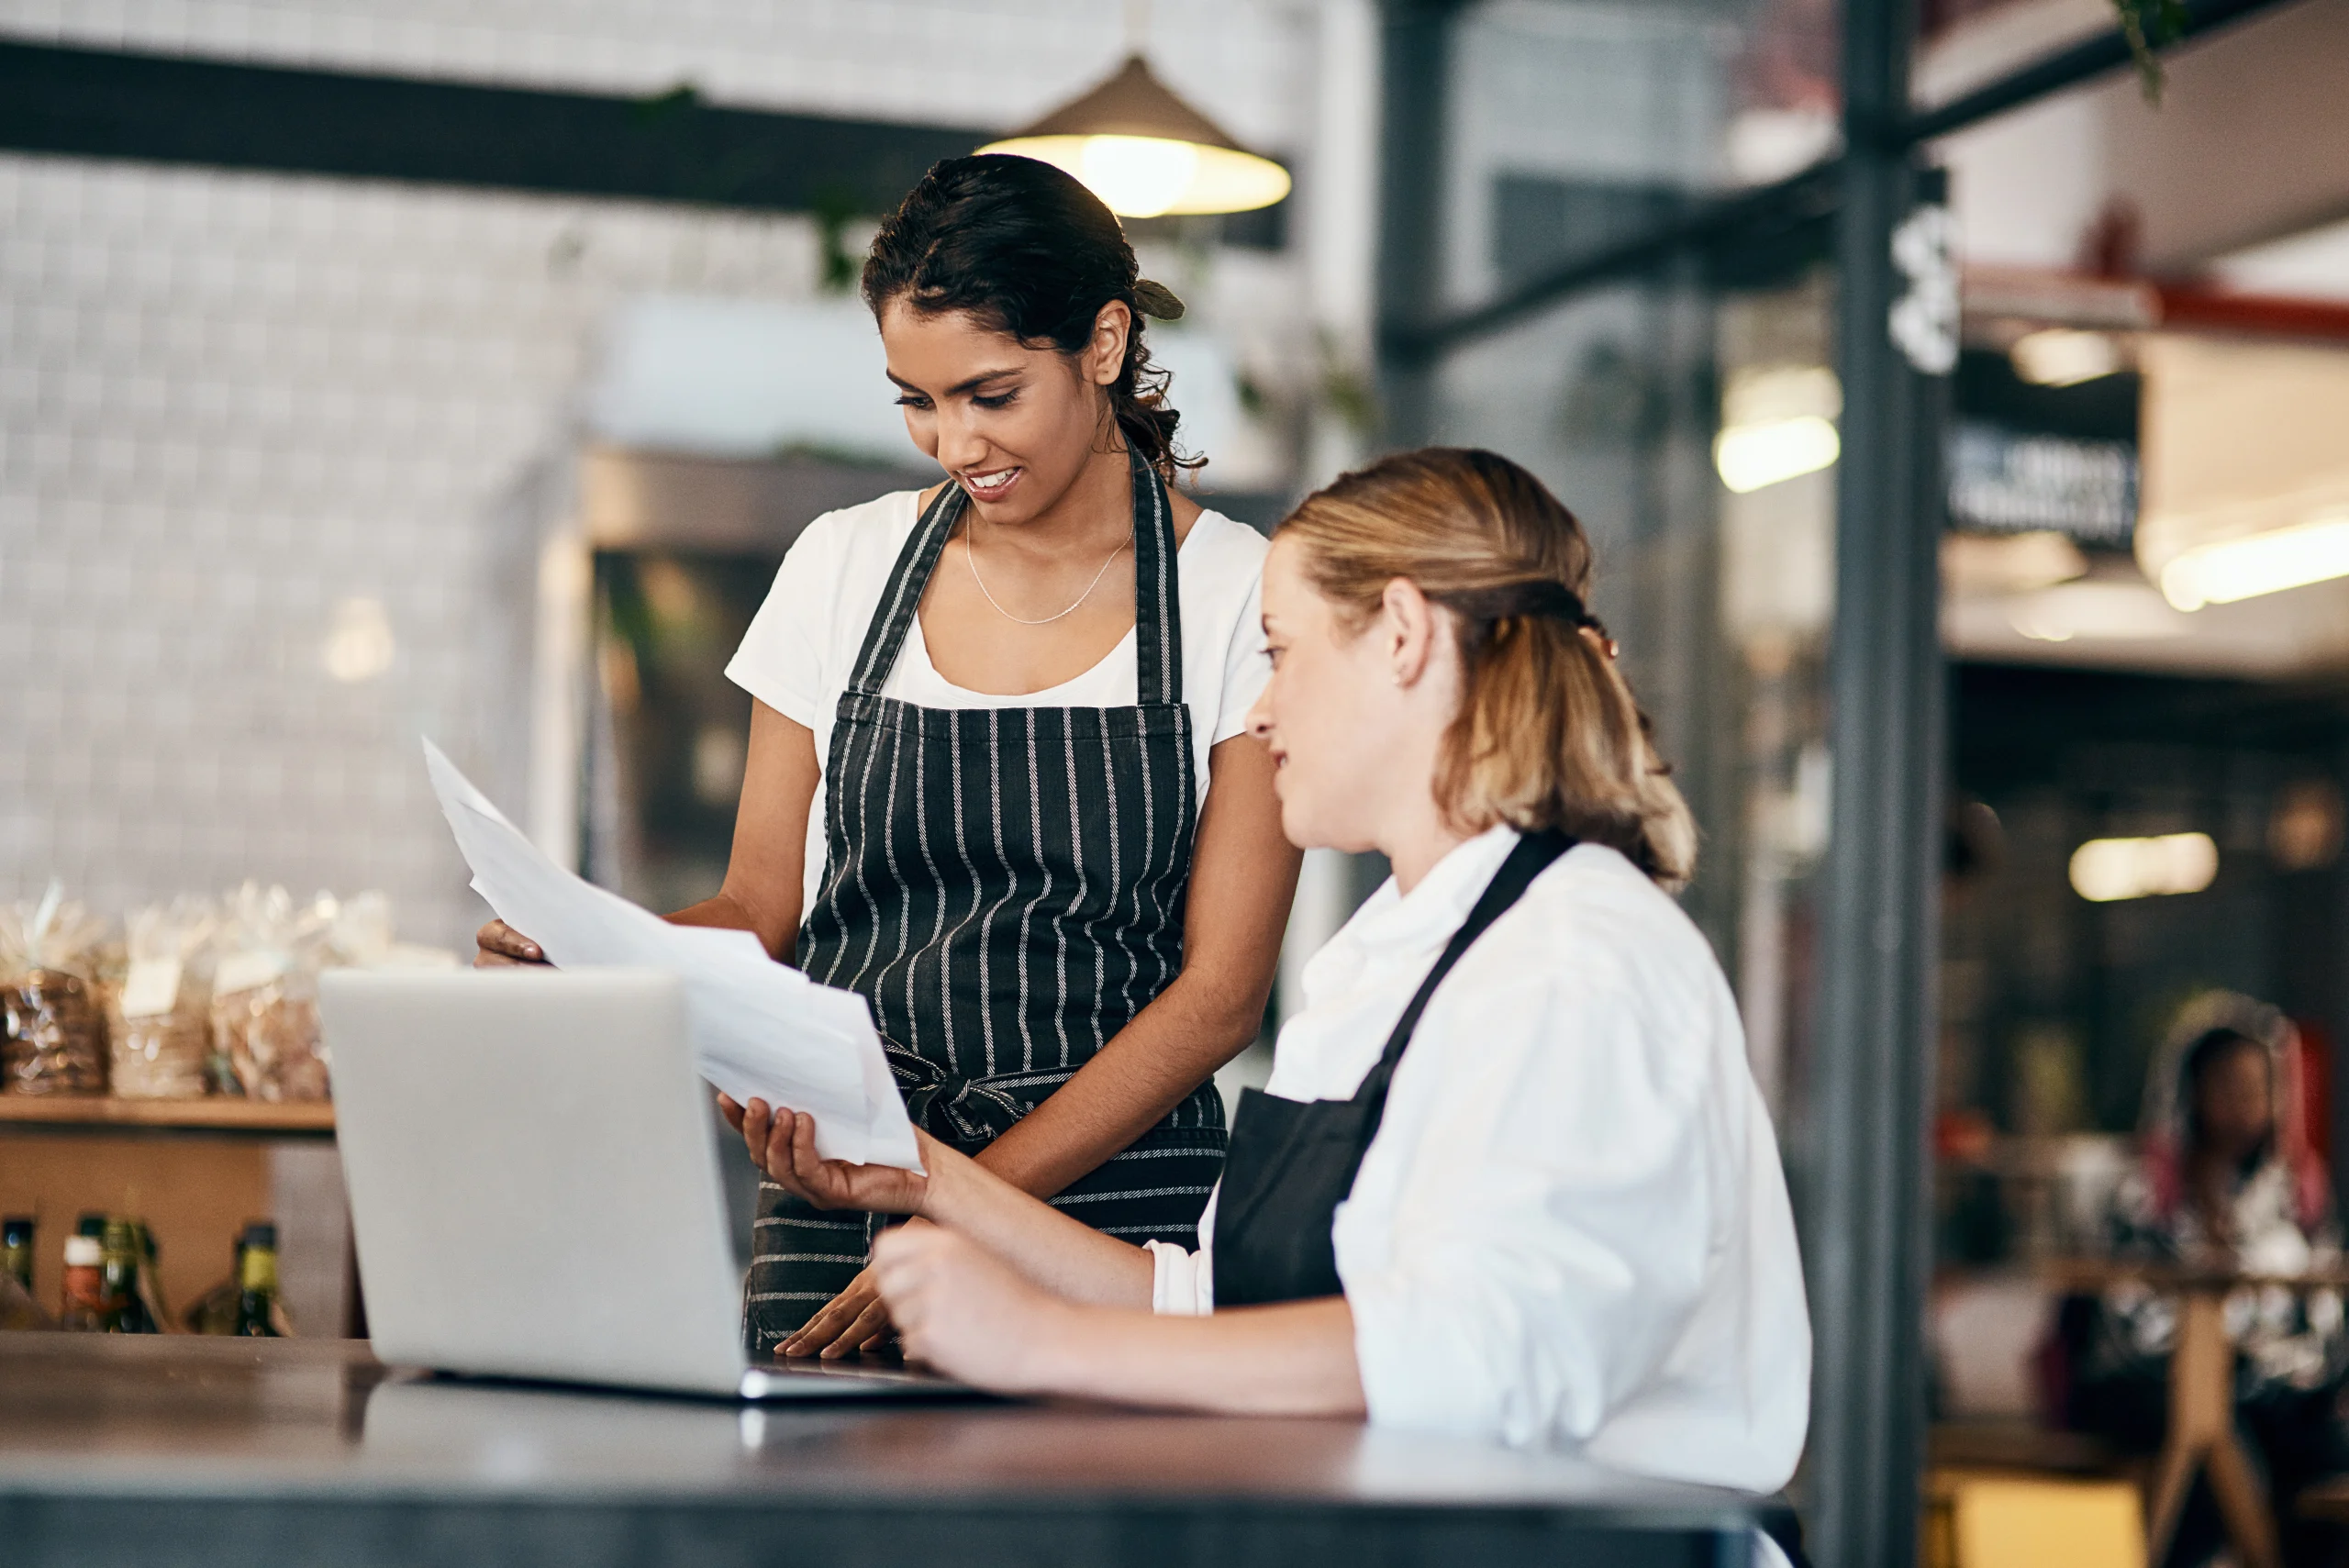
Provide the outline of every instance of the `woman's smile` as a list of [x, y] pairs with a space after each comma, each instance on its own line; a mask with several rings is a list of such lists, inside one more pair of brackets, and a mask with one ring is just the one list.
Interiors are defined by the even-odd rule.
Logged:
[[960, 477], [963, 487], [976, 500], [993, 503], [1006, 499], [1026, 471], [1020, 466], [1010, 466], [984, 473], [966, 472]]

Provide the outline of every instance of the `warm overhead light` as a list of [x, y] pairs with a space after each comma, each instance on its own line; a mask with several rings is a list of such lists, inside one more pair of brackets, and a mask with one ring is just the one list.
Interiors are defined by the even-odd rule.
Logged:
[[1790, 417], [1728, 427], [1717, 436], [1714, 450], [1716, 467], [1725, 486], [1734, 493], [1743, 494], [1834, 465], [1841, 452], [1836, 425], [1820, 415], [1802, 415]]
[[979, 151], [1025, 156], [1053, 164], [1079, 179], [1118, 215], [1132, 217], [1240, 212], [1266, 206], [1284, 199], [1291, 188], [1290, 175], [1280, 164], [1247, 150], [1159, 82], [1138, 52], [1100, 85], [1005, 139], [984, 146]]
[[2141, 582], [2091, 581], [2067, 583], [2016, 596], [2008, 606], [2008, 622], [2019, 634], [2032, 640], [2059, 643], [2079, 639], [2107, 641], [2146, 641], [2184, 636], [2192, 626]]
[[2121, 346], [2107, 333], [2064, 328], [2048, 328], [2030, 333], [2014, 343], [2009, 353], [2017, 376], [2029, 383], [2048, 386], [2069, 386], [2113, 373], [2124, 368]]
[[2108, 902], [2148, 896], [2199, 893], [2210, 885], [2218, 869], [2218, 851], [2210, 837], [2199, 831], [2151, 837], [2093, 840], [2080, 845], [2069, 861], [2069, 878], [2075, 892], [2088, 901]]
[[2206, 605], [2230, 603], [2349, 575], [2349, 509], [2324, 514], [2297, 525], [2199, 545], [2181, 552], [2161, 568], [2159, 587], [2170, 604], [2182, 611], [2199, 610]]

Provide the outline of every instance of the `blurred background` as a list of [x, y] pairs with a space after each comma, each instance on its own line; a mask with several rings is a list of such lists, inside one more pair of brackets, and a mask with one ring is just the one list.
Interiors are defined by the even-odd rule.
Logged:
[[[2321, 1162], [2341, 1140], [2349, 1024], [2349, 1], [1882, 0], [1195, 0], [1156, 6], [1084, 0], [0, 0], [0, 900], [37, 905], [51, 880], [98, 918], [244, 884], [385, 895], [407, 961], [466, 950], [482, 917], [418, 765], [429, 734], [554, 856], [656, 909], [707, 896], [726, 862], [750, 704], [719, 673], [796, 533], [822, 510], [923, 483], [853, 280], [874, 225], [929, 164], [1035, 124], [1141, 56], [1164, 91], [1286, 173], [1281, 200], [1217, 214], [1096, 168], [1152, 274], [1191, 304], [1179, 328], [1152, 329], [1211, 505], [1267, 528], [1297, 495], [1377, 450], [1433, 440], [1494, 447], [1541, 473], [1592, 529], [1607, 617], [1706, 833], [1688, 906], [1730, 972], [1798, 1193], [1823, 1348], [1806, 1498], [1823, 1563], [1960, 1561], [1961, 1480], [1978, 1471], [2138, 1485], [2144, 1471], [2075, 1431], [2048, 1371], [2068, 1285], [2051, 1261], [2098, 1255], [2130, 1172], [2157, 1051], [2188, 1005], [2217, 989], [2269, 1003], [2287, 1024], [2294, 1140]], [[152, 1217], [183, 1295], [200, 1289], [247, 1214], [277, 1215], [296, 1320], [351, 1321], [328, 1113], [40, 1109], [0, 1117], [0, 1206], [44, 1216], [136, 1205]], [[1288, 958], [1310, 952], [1384, 872], [1317, 854], [1301, 888]]]

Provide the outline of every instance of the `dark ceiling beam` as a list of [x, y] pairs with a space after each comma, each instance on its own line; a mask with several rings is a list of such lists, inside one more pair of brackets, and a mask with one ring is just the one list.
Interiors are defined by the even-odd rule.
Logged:
[[992, 133], [974, 128], [905, 125], [710, 106], [686, 88], [644, 99], [0, 41], [0, 150], [754, 209], [874, 214], [890, 210], [934, 161], [972, 151]]
[[[1403, 359], [1425, 361], [1470, 340], [1501, 330], [1586, 291], [1646, 275], [1671, 254], [1735, 246], [1755, 231], [1826, 215], [1834, 207], [1842, 159], [1831, 158], [1775, 184], [1702, 200], [1658, 226], [1567, 260], [1492, 301], [1424, 321], [1394, 323], [1382, 329], [1389, 351]], [[1906, 149], [1943, 137], [2129, 66], [2133, 58], [2124, 36], [2118, 29], [2059, 50], [1946, 103], [1896, 121], [1884, 133], [1890, 145]], [[2174, 46], [2297, 0], [2185, 0], [2185, 16]]]
[[[1902, 129], [1910, 144], [1934, 139], [2131, 65], [2134, 57], [2125, 36], [2117, 29], [2095, 35], [2042, 58], [1935, 107], [1910, 116]], [[2292, 0], [2188, 0], [2176, 43], [2186, 41]]]

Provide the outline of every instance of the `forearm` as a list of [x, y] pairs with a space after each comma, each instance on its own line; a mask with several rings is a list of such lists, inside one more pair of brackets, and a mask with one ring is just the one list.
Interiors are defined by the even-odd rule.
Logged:
[[664, 916], [665, 920], [680, 926], [741, 929], [756, 934], [771, 957], [789, 963], [791, 937], [796, 933], [796, 919], [786, 923], [770, 912], [763, 912], [738, 894], [722, 889], [716, 895]]
[[1314, 1300], [1223, 1311], [1206, 1317], [1155, 1317], [1131, 1310], [1071, 1307], [1036, 1335], [1030, 1392], [1067, 1394], [1137, 1405], [1241, 1415], [1362, 1417], [1367, 1409], [1356, 1360], [1352, 1311], [1341, 1296]]
[[1154, 1267], [1146, 1251], [1096, 1231], [1008, 1183], [970, 1159], [934, 1142], [926, 1151], [930, 1170], [919, 1217], [962, 1233], [1037, 1284], [1069, 1301], [1101, 1306], [1150, 1307]]
[[981, 1165], [1015, 1186], [1040, 1198], [1052, 1196], [1133, 1143], [1253, 1040], [1263, 1017], [1264, 998], [1230, 995], [1227, 988], [1186, 971], [1069, 1080], [978, 1156]]

